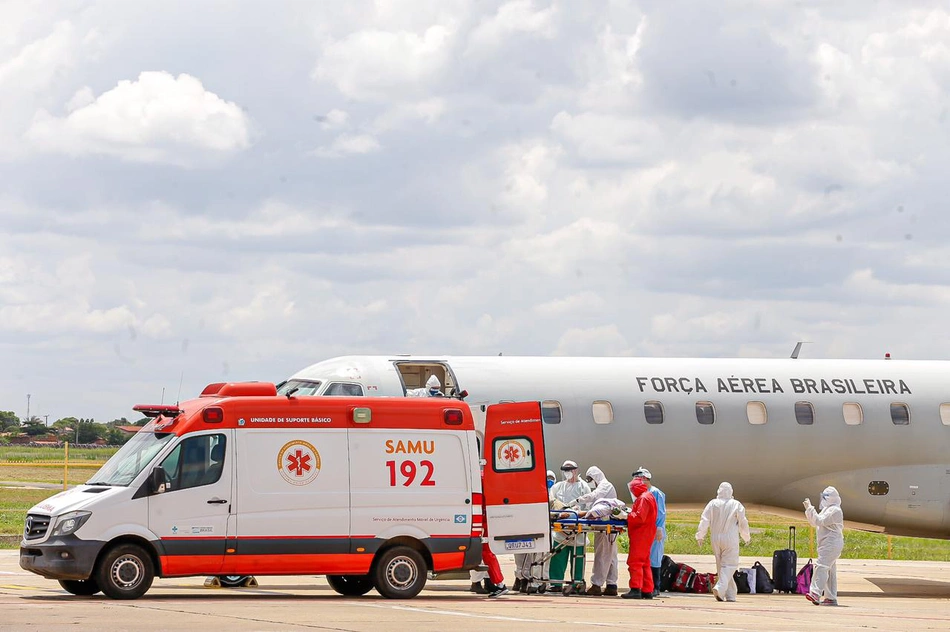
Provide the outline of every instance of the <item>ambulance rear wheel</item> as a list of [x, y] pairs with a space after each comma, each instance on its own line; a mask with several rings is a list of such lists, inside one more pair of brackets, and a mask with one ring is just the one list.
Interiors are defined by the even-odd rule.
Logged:
[[251, 578], [251, 576], [239, 575], [219, 575], [217, 577], [222, 587], [228, 588], [243, 587], [247, 580]]
[[100, 592], [100, 587], [94, 579], [86, 580], [58, 580], [61, 587], [71, 594], [79, 596], [90, 596]]
[[425, 584], [427, 576], [427, 569], [422, 555], [414, 549], [403, 546], [397, 546], [383, 552], [377, 560], [373, 572], [373, 578], [375, 587], [380, 594], [387, 598], [394, 599], [406, 599], [414, 597], [421, 591]]
[[368, 575], [328, 575], [326, 578], [331, 588], [340, 595], [349, 596], [361, 596], [365, 594], [373, 588], [373, 582]]
[[145, 594], [150, 587], [154, 578], [154, 567], [151, 557], [141, 546], [134, 544], [122, 544], [107, 550], [99, 562], [94, 577], [104, 594], [112, 599], [136, 599]]

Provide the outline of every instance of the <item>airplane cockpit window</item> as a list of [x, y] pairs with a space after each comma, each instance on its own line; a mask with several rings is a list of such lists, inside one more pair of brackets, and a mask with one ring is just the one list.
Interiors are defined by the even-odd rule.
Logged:
[[592, 412], [594, 423], [599, 424], [608, 424], [612, 423], [614, 419], [614, 415], [611, 403], [605, 400], [598, 400], [593, 402], [592, 407]]
[[747, 403], [747, 417], [750, 424], [757, 425], [763, 425], [767, 423], [768, 417], [767, 408], [765, 403], [760, 401], [751, 401]]
[[662, 424], [664, 421], [664, 411], [662, 405], [659, 401], [646, 401], [644, 404], [644, 413], [645, 419], [648, 424]]
[[863, 409], [859, 403], [851, 402], [843, 404], [842, 409], [844, 420], [847, 425], [859, 425], [863, 423]]
[[907, 404], [894, 402], [890, 404], [890, 412], [893, 425], [909, 425], [909, 408]]
[[303, 380], [291, 379], [278, 386], [277, 391], [277, 395], [290, 396], [311, 396], [315, 395], [322, 382], [318, 381]]
[[795, 403], [795, 414], [796, 420], [799, 425], [813, 425], [814, 423], [815, 413], [813, 404], [806, 401], [800, 401]]
[[363, 396], [363, 391], [361, 384], [350, 383], [331, 383], [327, 388], [323, 395], [328, 396]]
[[696, 414], [697, 420], [700, 424], [707, 425], [715, 424], [715, 409], [712, 403], [708, 401], [700, 401], [696, 403]]
[[543, 422], [549, 424], [558, 424], [561, 422], [562, 414], [561, 406], [559, 402], [555, 400], [543, 400], [541, 406], [541, 413]]
[[940, 416], [941, 421], [943, 425], [950, 426], [950, 403], [942, 403], [939, 408]]

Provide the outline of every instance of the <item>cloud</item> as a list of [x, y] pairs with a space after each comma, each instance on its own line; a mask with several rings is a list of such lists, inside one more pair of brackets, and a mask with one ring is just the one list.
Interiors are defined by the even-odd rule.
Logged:
[[69, 112], [65, 117], [56, 117], [44, 110], [37, 113], [26, 136], [37, 148], [77, 156], [89, 154], [107, 154], [131, 161], [176, 164], [192, 164], [212, 156], [223, 156], [246, 149], [251, 143], [251, 123], [249, 117], [233, 102], [225, 101], [205, 88], [199, 80], [187, 74], [180, 74], [177, 78], [166, 72], [142, 72], [136, 81], [123, 80], [114, 88], [92, 100], [91, 88], [85, 87], [77, 92], [67, 105]]
[[349, 155], [369, 154], [380, 151], [382, 147], [377, 139], [373, 136], [369, 134], [357, 134], [355, 135], [345, 134], [337, 137], [330, 145], [319, 147], [311, 152], [315, 156], [327, 158], [336, 158]]
[[362, 30], [340, 39], [331, 38], [324, 44], [322, 53], [313, 73], [314, 79], [331, 82], [343, 95], [357, 100], [382, 99], [408, 93], [421, 93], [429, 82], [437, 77], [446, 67], [455, 31], [451, 25], [433, 24], [420, 33], [405, 31]]
[[553, 38], [556, 33], [555, 17], [558, 10], [555, 5], [540, 9], [536, 9], [532, 0], [513, 0], [500, 6], [495, 14], [482, 20], [469, 37], [468, 52], [478, 54], [493, 52], [509, 37], [519, 34], [528, 34], [547, 39]]

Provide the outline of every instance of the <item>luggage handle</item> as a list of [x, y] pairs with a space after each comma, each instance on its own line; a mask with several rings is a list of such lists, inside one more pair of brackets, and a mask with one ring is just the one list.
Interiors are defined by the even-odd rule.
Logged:
[[796, 541], [796, 526], [789, 526], [789, 544], [788, 548], [795, 551], [797, 542]]

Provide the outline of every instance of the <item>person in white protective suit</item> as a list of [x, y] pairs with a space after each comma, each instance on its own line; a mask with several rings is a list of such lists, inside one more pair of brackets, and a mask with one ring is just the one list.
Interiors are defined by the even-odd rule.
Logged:
[[439, 380], [435, 375], [431, 375], [428, 379], [424, 387], [415, 389], [407, 389], [406, 396], [409, 397], [445, 397], [441, 390], [441, 384]]
[[805, 597], [815, 605], [837, 606], [836, 563], [842, 552], [844, 543], [843, 532], [843, 515], [840, 496], [835, 487], [829, 486], [823, 490], [818, 511], [814, 508], [808, 498], [804, 499], [805, 515], [810, 524], [817, 528], [817, 548], [818, 554], [809, 591]]
[[[566, 544], [550, 559], [550, 575], [551, 583], [548, 589], [553, 592], [561, 592], [565, 572], [568, 567], [569, 562], [573, 560], [573, 581], [579, 582], [584, 580], [584, 554], [586, 542], [586, 534], [567, 535], [559, 531], [554, 531], [554, 538], [556, 542]], [[591, 491], [589, 485], [579, 478], [577, 462], [566, 460], [561, 467], [563, 480], [555, 483], [551, 490], [550, 496], [552, 500], [558, 501], [565, 506], [570, 506], [572, 502]]]
[[701, 547], [708, 529], [712, 547], [715, 557], [718, 580], [711, 590], [718, 601], [736, 602], [737, 589], [734, 574], [738, 568], [739, 560], [739, 535], [747, 545], [750, 540], [750, 530], [743, 505], [733, 497], [733, 489], [730, 483], [724, 481], [718, 488], [717, 497], [709, 502], [703, 511], [696, 535], [696, 541]]
[[[591, 580], [592, 586], [587, 590], [586, 595], [599, 596], [617, 596], [617, 563], [618, 549], [617, 534], [597, 531], [594, 536], [594, 568]], [[624, 502], [614, 497], [598, 499], [592, 504], [588, 510], [579, 512], [579, 516], [591, 520], [618, 520], [627, 521], [627, 508]], [[605, 580], [606, 587], [602, 588]]]
[[[618, 576], [617, 565], [617, 553], [616, 538], [611, 544], [608, 534], [601, 532], [594, 532], [594, 561], [591, 579], [591, 585], [585, 593], [591, 596], [617, 596], [617, 580]], [[617, 494], [614, 486], [597, 466], [592, 466], [586, 471], [585, 480], [594, 488], [590, 492], [581, 496], [568, 505], [571, 507], [592, 508], [597, 501], [605, 499], [617, 499]]]

